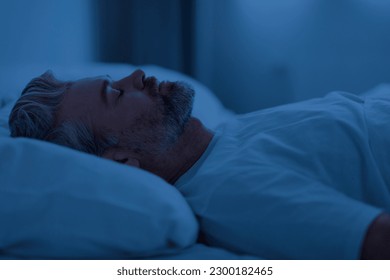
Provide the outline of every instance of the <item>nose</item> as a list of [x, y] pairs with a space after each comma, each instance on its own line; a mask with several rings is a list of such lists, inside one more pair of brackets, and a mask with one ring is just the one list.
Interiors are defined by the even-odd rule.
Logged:
[[126, 91], [134, 90], [138, 90], [140, 91], [144, 89], [144, 84], [145, 72], [140, 69], [138, 69], [128, 76], [124, 77], [124, 78], [113, 83], [113, 87], [116, 87]]

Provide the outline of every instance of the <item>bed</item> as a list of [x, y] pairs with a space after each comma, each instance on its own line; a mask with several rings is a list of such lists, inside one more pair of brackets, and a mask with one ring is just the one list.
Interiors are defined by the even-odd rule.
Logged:
[[[220, 248], [213, 248], [197, 242], [199, 233], [199, 226], [193, 213], [185, 200], [176, 189], [150, 173], [45, 142], [22, 138], [14, 139], [9, 136], [7, 123], [9, 112], [24, 86], [30, 79], [41, 74], [48, 69], [52, 69], [57, 77], [65, 80], [107, 74], [116, 79], [127, 75], [138, 68], [132, 65], [118, 64], [89, 64], [67, 66], [39, 65], [25, 65], [1, 66], [0, 117], [0, 223], [2, 227], [0, 234], [0, 259], [256, 259], [256, 257], [236, 254]], [[152, 65], [139, 66], [149, 75], [153, 75], [162, 80], [183, 80], [189, 82], [197, 92], [193, 113], [212, 129], [235, 114], [225, 109], [211, 91], [198, 82], [180, 73]]]
[[[234, 113], [224, 108], [211, 91], [198, 82], [180, 73], [152, 65], [138, 66], [119, 64], [90, 64], [66, 66], [32, 65], [16, 65], [8, 67], [1, 66], [0, 117], [0, 223], [2, 227], [0, 234], [0, 258], [5, 259], [180, 259], [260, 259], [262, 255], [246, 255], [222, 248], [208, 246], [200, 242], [199, 223], [188, 202], [178, 190], [153, 174], [117, 163], [45, 142], [22, 138], [10, 139], [7, 125], [8, 115], [14, 102], [27, 82], [32, 78], [51, 68], [59, 79], [76, 79], [82, 77], [108, 74], [115, 79], [125, 76], [138, 68], [142, 68], [148, 76], [153, 75], [162, 80], [183, 80], [189, 82], [197, 92], [195, 100], [193, 114], [211, 129], [234, 117]], [[390, 85], [382, 84], [363, 94], [367, 96], [390, 94]], [[247, 219], [256, 218], [256, 213], [252, 214]]]

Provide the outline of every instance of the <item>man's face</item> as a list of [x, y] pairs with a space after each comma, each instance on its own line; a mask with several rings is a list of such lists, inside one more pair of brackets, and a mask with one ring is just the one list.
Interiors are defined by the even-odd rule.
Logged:
[[118, 81], [113, 81], [108, 76], [84, 79], [73, 82], [64, 97], [58, 116], [60, 122], [68, 120], [75, 120], [86, 122], [98, 133], [107, 132], [117, 137], [121, 146], [127, 147], [137, 153], [158, 153], [168, 149], [174, 144], [182, 132], [191, 115], [194, 91], [185, 84], [177, 82], [159, 82], [153, 77], [146, 78], [143, 70], [137, 70], [130, 75]]

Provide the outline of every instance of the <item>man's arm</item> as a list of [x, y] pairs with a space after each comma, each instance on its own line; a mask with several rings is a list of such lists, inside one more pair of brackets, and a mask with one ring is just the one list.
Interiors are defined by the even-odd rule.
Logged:
[[376, 218], [370, 226], [367, 233], [363, 243], [361, 254], [361, 259], [383, 259], [390, 260], [390, 215], [386, 213], [382, 213]]

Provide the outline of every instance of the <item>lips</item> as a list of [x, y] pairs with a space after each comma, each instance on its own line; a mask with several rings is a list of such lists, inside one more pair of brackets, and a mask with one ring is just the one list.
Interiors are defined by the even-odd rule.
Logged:
[[164, 81], [160, 82], [156, 77], [152, 76], [150, 77], [144, 78], [143, 82], [144, 86], [144, 88], [148, 90], [152, 95], [161, 95], [166, 96], [170, 94], [174, 88], [175, 84], [174, 82]]
[[147, 89], [153, 93], [158, 93], [159, 89], [159, 81], [153, 75], [152, 77], [148, 77], [143, 79], [144, 88]]

